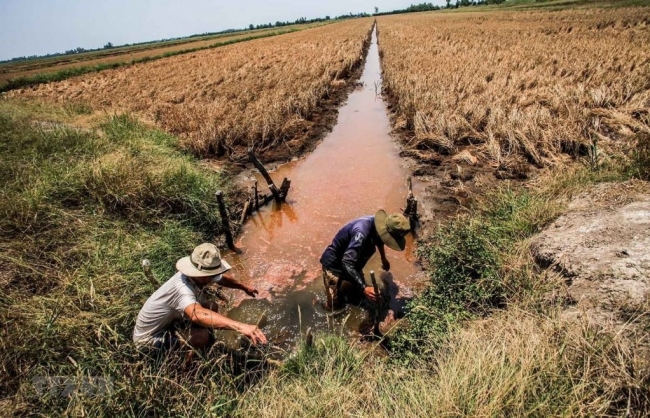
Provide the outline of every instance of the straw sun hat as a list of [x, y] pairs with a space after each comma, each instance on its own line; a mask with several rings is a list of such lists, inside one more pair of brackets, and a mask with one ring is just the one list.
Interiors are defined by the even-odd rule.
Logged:
[[210, 243], [203, 243], [194, 249], [191, 256], [184, 257], [178, 260], [176, 264], [176, 269], [186, 276], [191, 277], [206, 277], [221, 274], [231, 269], [231, 266], [224, 260], [221, 257], [219, 249], [214, 245]]
[[405, 237], [410, 230], [410, 223], [408, 219], [399, 213], [388, 215], [384, 210], [380, 209], [375, 215], [374, 220], [376, 229], [384, 244], [395, 251], [404, 251], [406, 243]]

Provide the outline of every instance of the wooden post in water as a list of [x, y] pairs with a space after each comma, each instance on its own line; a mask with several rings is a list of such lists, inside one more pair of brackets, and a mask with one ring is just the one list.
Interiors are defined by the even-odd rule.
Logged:
[[240, 224], [243, 225], [248, 215], [250, 207], [250, 200], [247, 200], [244, 204], [241, 215], [240, 220]]
[[285, 177], [281, 185], [280, 189], [280, 193], [282, 201], [286, 201], [286, 197], [290, 188], [291, 182], [291, 180]]
[[251, 161], [254, 165], [260, 172], [266, 181], [270, 190], [273, 195], [276, 202], [281, 202], [281, 197], [280, 192], [275, 185], [272, 179], [265, 168], [255, 155], [252, 149], [248, 153], [249, 157]]
[[324, 284], [324, 288], [327, 300], [326, 301], [326, 308], [330, 310], [332, 314], [334, 310], [333, 303], [333, 297], [328, 281], [328, 277], [325, 271], [326, 270], [323, 270], [322, 275], [323, 282]]
[[414, 197], [412, 189], [412, 178], [409, 176], [407, 180], [408, 192], [406, 204], [406, 207], [403, 213], [404, 216], [408, 218], [410, 222], [411, 230], [414, 230], [416, 225], [418, 216], [417, 212], [417, 208], [418, 204], [417, 198]]
[[371, 282], [372, 282], [374, 292], [376, 296], [375, 308], [374, 317], [374, 322], [373, 333], [377, 336], [382, 336], [379, 328], [380, 308], [381, 297], [375, 276], [375, 271], [370, 271]]
[[236, 252], [240, 252], [239, 251], [234, 244], [232, 232], [230, 226], [227, 212], [223, 196], [223, 191], [220, 190], [216, 192], [216, 198], [218, 203], [218, 207], [226, 239], [226, 243], [230, 249]]

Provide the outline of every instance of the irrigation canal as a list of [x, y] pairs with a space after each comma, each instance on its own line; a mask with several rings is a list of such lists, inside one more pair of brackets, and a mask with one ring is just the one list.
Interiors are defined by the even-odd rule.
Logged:
[[[406, 182], [409, 172], [390, 133], [391, 129], [386, 107], [380, 96], [381, 70], [375, 29], [360, 81], [362, 85], [352, 92], [339, 111], [337, 124], [317, 148], [303, 159], [283, 165], [271, 174], [277, 184], [286, 176], [293, 181], [286, 203], [279, 206], [269, 205], [249, 218], [236, 245], [244, 250], [242, 255], [226, 254], [237, 278], [256, 287], [260, 293], [254, 300], [239, 292], [225, 293], [234, 299], [227, 316], [254, 324], [265, 311], [268, 319], [262, 328], [268, 338], [285, 347], [295, 344], [310, 326], [316, 332], [333, 327], [337, 332], [354, 333], [370, 316], [358, 307], [349, 306], [344, 314], [336, 316], [330, 325], [321, 302], [325, 296], [319, 258], [338, 230], [347, 222], [360, 216], [373, 214], [382, 207], [389, 213], [397, 212], [404, 207], [407, 193]], [[400, 311], [415, 282], [422, 280], [423, 273], [415, 266], [413, 237], [409, 236], [406, 251], [396, 252], [386, 248], [387, 257], [392, 265], [389, 273], [382, 272], [379, 254], [375, 254], [364, 270], [366, 277], [371, 269], [385, 277], [393, 296], [391, 306], [394, 311]], [[414, 185], [416, 194], [424, 186]], [[265, 184], [260, 175], [259, 185]]]

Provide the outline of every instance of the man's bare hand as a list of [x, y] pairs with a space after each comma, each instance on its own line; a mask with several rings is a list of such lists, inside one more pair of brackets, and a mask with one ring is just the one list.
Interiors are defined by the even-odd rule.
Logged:
[[249, 296], [255, 298], [259, 293], [260, 292], [256, 289], [251, 287], [246, 287], [244, 290], [245, 293]]
[[377, 301], [377, 297], [374, 291], [373, 287], [366, 287], [364, 290], [364, 294], [370, 301], [375, 302]]
[[382, 261], [382, 269], [385, 271], [389, 271], [391, 266], [389, 261], [385, 258], [383, 258]]
[[245, 336], [248, 337], [253, 345], [257, 345], [259, 343], [263, 344], [267, 343], [267, 339], [260, 329], [255, 325], [241, 324], [238, 330], [240, 332]]

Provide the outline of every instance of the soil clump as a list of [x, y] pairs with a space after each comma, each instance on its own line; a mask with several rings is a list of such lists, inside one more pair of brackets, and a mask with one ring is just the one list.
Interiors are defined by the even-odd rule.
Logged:
[[650, 183], [637, 180], [633, 180], [622, 183], [604, 183], [580, 194], [570, 202], [567, 213], [561, 216], [533, 240], [532, 246], [533, 254], [542, 267], [554, 269], [562, 275], [566, 282], [566, 298], [569, 305], [564, 314], [569, 317], [585, 317], [589, 322], [604, 326], [619, 328], [633, 323], [648, 311], [650, 288]]

